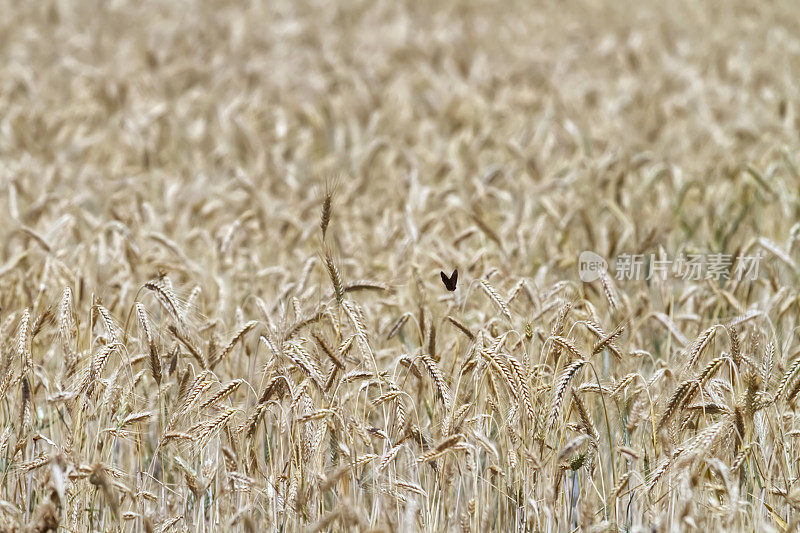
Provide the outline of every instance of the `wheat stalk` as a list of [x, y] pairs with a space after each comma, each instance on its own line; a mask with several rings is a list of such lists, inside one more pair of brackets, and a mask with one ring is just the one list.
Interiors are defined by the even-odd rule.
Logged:
[[512, 319], [510, 311], [506, 303], [502, 300], [500, 296], [491, 284], [487, 280], [483, 279], [480, 282], [480, 286], [505, 318], [510, 322]]
[[588, 361], [583, 360], [579, 360], [572, 363], [564, 369], [554, 388], [554, 398], [552, 404], [549, 426], [552, 427], [556, 425], [563, 400], [564, 394], [569, 383], [572, 378]]

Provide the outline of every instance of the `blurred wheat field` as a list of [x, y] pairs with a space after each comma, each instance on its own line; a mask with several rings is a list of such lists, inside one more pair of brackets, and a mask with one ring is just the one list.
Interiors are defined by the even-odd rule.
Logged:
[[[794, 2], [454, 2], [249, 2], [0, 0], [0, 530], [5, 531], [731, 531], [797, 531], [800, 526], [800, 373], [798, 265], [800, 258], [800, 91], [800, 10]], [[753, 278], [616, 278], [612, 266], [621, 254], [676, 256], [697, 253], [761, 258]], [[610, 261], [610, 270], [598, 280], [582, 282], [577, 258], [587, 249]], [[449, 292], [439, 274], [458, 268], [457, 289]]]

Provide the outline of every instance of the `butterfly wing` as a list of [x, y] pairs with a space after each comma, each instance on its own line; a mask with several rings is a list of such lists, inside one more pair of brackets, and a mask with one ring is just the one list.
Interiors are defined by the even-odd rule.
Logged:
[[453, 291], [456, 289], [457, 277], [458, 273], [456, 268], [453, 272], [449, 278], [442, 270], [440, 273], [441, 277], [444, 284], [448, 291]]

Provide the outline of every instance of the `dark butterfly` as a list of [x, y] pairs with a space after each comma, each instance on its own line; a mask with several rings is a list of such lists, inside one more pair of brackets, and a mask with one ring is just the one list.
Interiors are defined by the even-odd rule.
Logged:
[[448, 279], [444, 271], [440, 272], [442, 280], [444, 284], [448, 291], [455, 291], [458, 277], [458, 272], [456, 268]]

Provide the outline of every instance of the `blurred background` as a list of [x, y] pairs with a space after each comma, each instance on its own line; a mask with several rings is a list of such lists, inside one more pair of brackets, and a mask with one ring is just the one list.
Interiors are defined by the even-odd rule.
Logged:
[[[24, 228], [36, 231], [65, 269], [121, 221], [127, 229], [126, 237], [154, 269], [179, 258], [150, 233], [166, 235], [193, 261], [209, 260], [210, 249], [235, 227], [254, 268], [305, 258], [319, 244], [300, 225], [313, 222], [325, 179], [341, 174], [352, 229], [374, 219], [406, 236], [409, 217], [430, 254], [441, 240], [453, 241], [479, 217], [499, 234], [519, 234], [530, 249], [559, 243], [556, 257], [524, 256], [511, 266], [531, 275], [542, 264], [558, 271], [587, 247], [609, 257], [623, 248], [632, 254], [646, 244], [664, 244], [674, 253], [688, 242], [715, 249], [714, 233], [729, 233], [731, 220], [741, 219], [725, 247], [732, 248], [758, 233], [785, 244], [797, 215], [798, 77], [800, 73], [800, 29], [793, 2], [544, 2], [295, 2], [77, 1], [4, 2], [0, 11], [0, 190], [3, 260], [9, 261], [29, 243]], [[367, 230], [360, 241], [342, 244], [381, 254], [386, 235]], [[108, 282], [120, 266], [101, 254], [98, 271], [86, 275]], [[448, 207], [448, 219], [426, 224], [429, 216]], [[615, 205], [595, 201], [607, 196]]]

